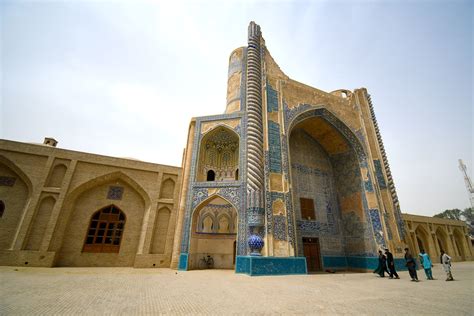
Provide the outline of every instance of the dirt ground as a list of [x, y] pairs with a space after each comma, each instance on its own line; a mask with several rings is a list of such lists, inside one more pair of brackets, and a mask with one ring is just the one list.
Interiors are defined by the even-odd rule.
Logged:
[[180, 272], [168, 269], [96, 268], [44, 268], [0, 267], [0, 315], [77, 315], [110, 314], [134, 315], [139, 314], [220, 314], [327, 314], [382, 315], [389, 314], [430, 315], [474, 315], [474, 261], [453, 264], [454, 282], [446, 282], [444, 272], [439, 264], [434, 267], [434, 281], [427, 281], [422, 270], [418, 272], [420, 283], [411, 282], [407, 272], [400, 272], [401, 280], [381, 278], [371, 273], [344, 273], [291, 276], [251, 277], [228, 270], [209, 270]]

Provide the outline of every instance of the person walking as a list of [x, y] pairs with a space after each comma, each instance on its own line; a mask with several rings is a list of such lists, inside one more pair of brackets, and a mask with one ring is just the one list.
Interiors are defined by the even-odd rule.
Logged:
[[416, 262], [412, 255], [409, 253], [409, 249], [407, 248], [405, 248], [405, 254], [406, 266], [408, 269], [410, 276], [412, 280], [411, 281], [419, 282], [418, 281], [418, 279], [416, 269]]
[[387, 259], [387, 264], [389, 271], [389, 277], [391, 280], [395, 276], [396, 279], [400, 279], [395, 269], [395, 265], [393, 255], [390, 251], [389, 253], [389, 249], [386, 248], [385, 250], [385, 254]]
[[425, 253], [424, 249], [421, 249], [419, 254], [421, 265], [423, 266], [426, 276], [428, 280], [434, 280], [432, 274], [432, 268], [433, 266], [430, 258], [428, 254], [426, 253]]
[[451, 257], [448, 255], [442, 250], [441, 249], [441, 253], [440, 260], [447, 275], [447, 277], [446, 281], [452, 281], [454, 280], [451, 272]]
[[386, 258], [384, 254], [383, 254], [381, 250], [379, 250], [378, 265], [378, 266], [374, 271], [373, 273], [376, 273], [380, 275], [380, 277], [385, 277], [385, 272], [387, 272], [388, 274], [386, 263]]

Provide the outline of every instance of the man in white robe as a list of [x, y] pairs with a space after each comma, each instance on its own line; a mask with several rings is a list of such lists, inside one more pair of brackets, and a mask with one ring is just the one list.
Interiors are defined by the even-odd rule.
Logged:
[[446, 254], [442, 249], [441, 251], [441, 255], [440, 259], [444, 269], [447, 275], [447, 277], [446, 281], [452, 281], [454, 280], [452, 276], [451, 269], [451, 257]]

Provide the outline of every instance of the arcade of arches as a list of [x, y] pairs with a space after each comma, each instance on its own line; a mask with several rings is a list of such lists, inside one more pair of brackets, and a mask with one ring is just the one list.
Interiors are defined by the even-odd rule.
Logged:
[[[52, 266], [107, 266], [168, 267], [173, 266], [172, 258], [175, 236], [181, 168], [173, 167], [57, 149], [53, 152], [46, 146], [4, 141], [0, 159], [0, 265]], [[330, 244], [326, 242], [326, 228], [318, 235], [305, 233], [305, 223], [319, 222], [321, 227], [331, 227], [344, 238], [357, 238], [356, 232], [364, 227], [362, 221], [355, 221], [354, 214], [361, 214], [355, 206], [350, 210], [342, 192], [350, 192], [349, 183], [338, 183], [338, 163], [354, 163], [352, 156], [340, 161], [317, 135], [303, 124], [293, 129], [290, 141], [291, 157], [297, 204], [304, 202], [297, 218], [299, 244], [310, 238], [319, 242], [318, 249], [321, 253], [330, 254], [350, 250], [336, 244], [333, 237]], [[210, 254], [214, 257], [216, 267], [232, 269], [235, 265], [235, 243], [237, 236], [238, 211], [222, 197], [214, 196], [201, 203], [193, 213], [190, 247], [190, 269], [194, 268], [202, 256]], [[472, 260], [472, 250], [465, 226], [462, 222], [404, 214], [409, 246], [417, 251], [423, 247], [431, 256], [439, 256], [439, 249], [444, 249], [456, 260]], [[237, 147], [237, 139], [231, 130], [220, 128], [210, 132], [227, 133]], [[318, 191], [316, 185], [322, 181], [327, 184], [327, 191]], [[328, 202], [334, 211], [328, 214], [321, 206]], [[234, 160], [235, 165], [227, 171], [235, 171], [239, 162]], [[312, 151], [313, 157], [307, 154], [308, 150]], [[40, 192], [34, 197], [31, 192]], [[310, 204], [310, 197], [316, 197]]]
[[[173, 247], [181, 168], [154, 164], [130, 159], [122, 159], [66, 150], [46, 145], [39, 145], [5, 141], [1, 141], [0, 160], [0, 265], [45, 266], [101, 266], [170, 267]], [[227, 229], [233, 229], [233, 223], [229, 217]], [[222, 219], [221, 227], [226, 225]]]
[[[440, 250], [444, 250], [449, 255], [456, 261], [473, 260], [473, 253], [471, 240], [467, 233], [467, 227], [465, 223], [461, 221], [422, 216], [407, 214], [402, 214], [407, 232], [407, 243], [414, 253], [419, 253], [422, 248], [433, 258], [440, 258]], [[438, 259], [433, 259], [436, 263]]]

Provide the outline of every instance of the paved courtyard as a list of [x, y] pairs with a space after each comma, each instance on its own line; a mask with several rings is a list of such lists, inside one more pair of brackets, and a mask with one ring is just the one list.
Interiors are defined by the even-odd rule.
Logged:
[[363, 314], [460, 315], [474, 315], [474, 262], [454, 263], [453, 272], [456, 282], [447, 282], [439, 264], [434, 267], [434, 281], [426, 281], [423, 273], [419, 271], [421, 283], [410, 282], [407, 272], [400, 272], [401, 280], [382, 279], [370, 273], [344, 273], [295, 276], [252, 277], [236, 274], [228, 270], [211, 270], [180, 272], [168, 269], [94, 268], [48, 268], [0, 267], [0, 315], [65, 315], [120, 314], [124, 315], [143, 314], [348, 314]]

